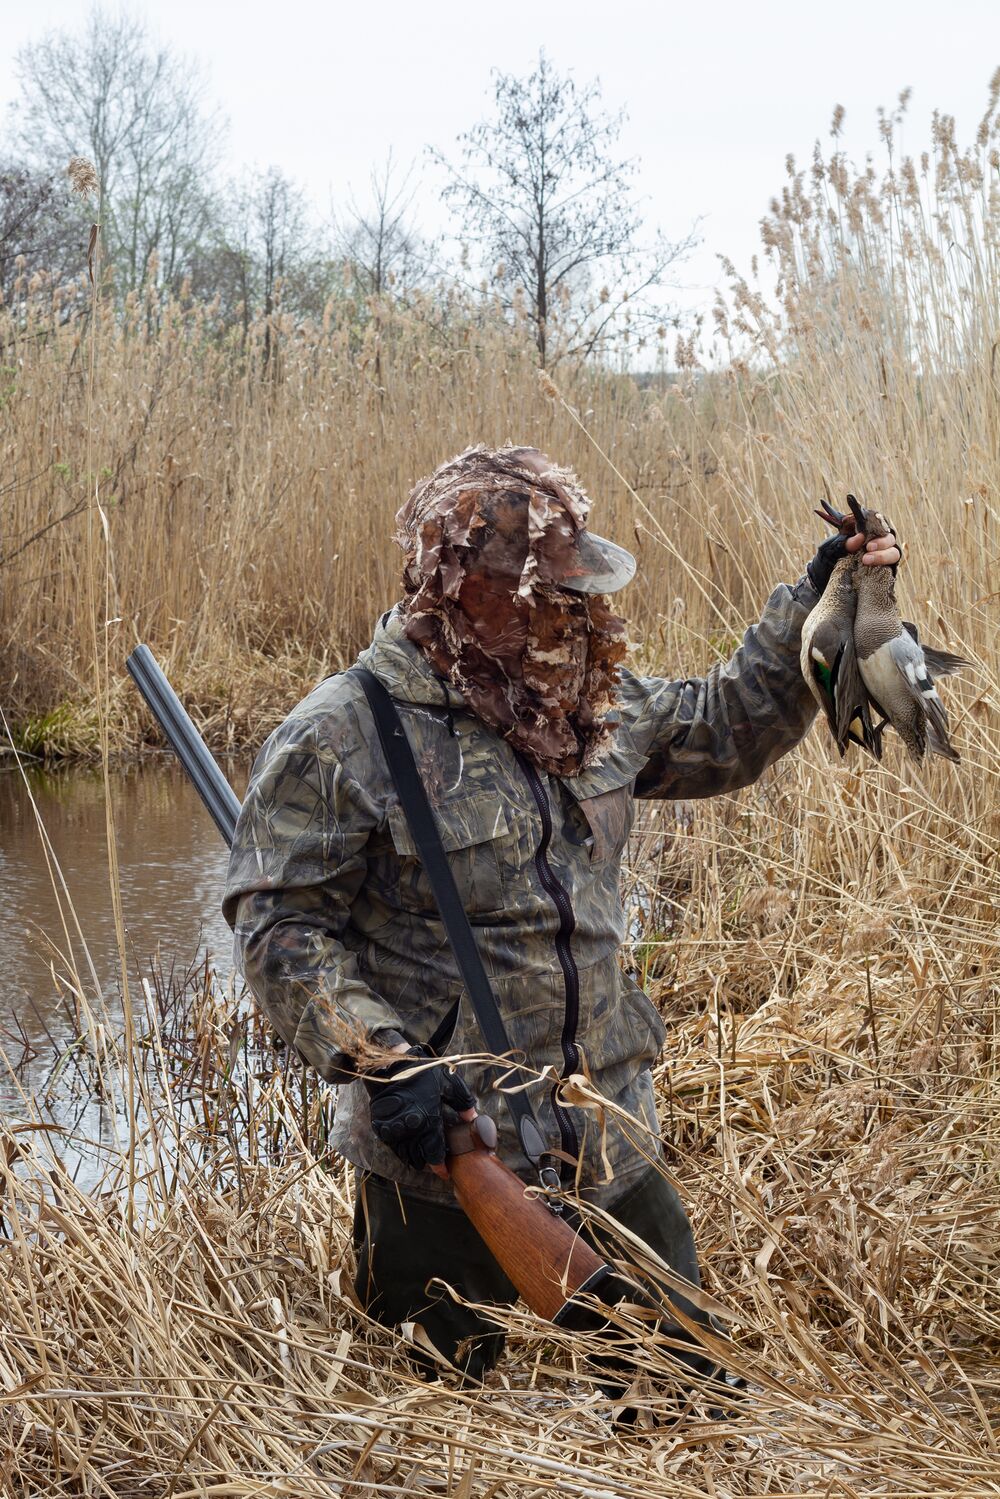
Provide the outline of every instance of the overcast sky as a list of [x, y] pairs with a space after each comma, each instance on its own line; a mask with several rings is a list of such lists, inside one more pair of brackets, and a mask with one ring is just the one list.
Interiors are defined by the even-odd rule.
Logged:
[[[683, 269], [686, 305], [710, 305], [721, 251], [745, 269], [757, 247], [757, 223], [782, 185], [787, 152], [806, 164], [817, 136], [827, 141], [833, 106], [846, 107], [845, 147], [857, 160], [878, 146], [876, 108], [893, 105], [906, 85], [914, 91], [903, 142], [917, 152], [926, 145], [934, 107], [957, 116], [960, 140], [968, 140], [985, 106], [989, 78], [1000, 62], [1000, 4], [995, 0], [865, 0], [819, 5], [789, 0], [755, 5], [727, 0], [661, 0], [654, 4], [508, 0], [492, 5], [444, 0], [342, 4], [340, 0], [149, 0], [127, 8], [146, 18], [159, 37], [204, 63], [212, 92], [228, 119], [227, 156], [232, 165], [276, 163], [304, 186], [320, 210], [365, 193], [370, 169], [389, 152], [424, 174], [413, 209], [425, 232], [443, 227], [436, 181], [423, 160], [427, 143], [453, 152], [457, 134], [489, 112], [490, 68], [527, 73], [543, 46], [556, 66], [584, 82], [599, 76], [607, 107], [628, 109], [623, 148], [642, 159], [638, 182], [648, 222], [679, 238], [700, 218], [703, 244]], [[0, 56], [0, 98], [6, 103], [17, 92], [13, 61], [17, 48], [51, 28], [72, 28], [88, 14], [86, 0], [2, 0], [3, 46]]]

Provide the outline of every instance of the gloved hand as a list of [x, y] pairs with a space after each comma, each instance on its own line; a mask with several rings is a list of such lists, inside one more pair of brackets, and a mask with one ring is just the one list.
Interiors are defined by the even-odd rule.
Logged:
[[459, 1113], [475, 1109], [475, 1097], [461, 1078], [441, 1065], [416, 1069], [415, 1063], [432, 1055], [425, 1046], [415, 1046], [393, 1063], [367, 1074], [363, 1080], [369, 1095], [372, 1126], [377, 1137], [397, 1154], [405, 1164], [416, 1170], [442, 1165], [445, 1159], [444, 1110], [447, 1106]]
[[840, 532], [824, 539], [818, 547], [814, 557], [807, 566], [806, 572], [817, 593], [822, 595], [837, 563], [848, 555], [847, 536]]

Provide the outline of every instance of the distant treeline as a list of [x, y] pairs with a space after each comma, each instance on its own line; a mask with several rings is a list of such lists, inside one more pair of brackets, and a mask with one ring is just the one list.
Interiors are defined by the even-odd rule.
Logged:
[[[650, 343], [662, 361], [668, 331], [677, 321], [664, 299], [667, 271], [687, 252], [689, 237], [672, 242], [644, 227], [632, 183], [637, 164], [620, 156], [621, 115], [604, 112], [598, 84], [579, 86], [541, 54], [534, 72], [522, 77], [493, 74], [493, 114], [460, 137], [454, 159], [438, 150], [427, 153], [438, 186], [423, 188], [414, 168], [400, 173], [391, 160], [373, 171], [367, 201], [348, 201], [322, 218], [286, 170], [276, 165], [228, 179], [219, 170], [225, 123], [209, 105], [204, 77], [192, 62], [157, 44], [142, 21], [95, 10], [79, 32], [54, 32], [24, 48], [18, 58], [20, 89], [7, 142], [0, 142], [0, 294], [8, 305], [34, 291], [67, 288], [60, 304], [67, 314], [77, 295], [91, 221], [99, 215], [103, 258], [102, 295], [120, 308], [146, 292], [215, 305], [217, 321], [246, 335], [253, 320], [281, 309], [299, 319], [321, 319], [331, 303], [352, 304], [362, 322], [371, 298], [447, 295], [456, 288], [498, 304], [509, 316], [529, 322], [541, 364], [593, 354], [633, 354]], [[418, 230], [419, 195], [429, 190], [444, 198], [454, 231], [431, 243]], [[86, 204], [73, 200], [64, 170], [73, 156], [93, 162], [97, 188]]]

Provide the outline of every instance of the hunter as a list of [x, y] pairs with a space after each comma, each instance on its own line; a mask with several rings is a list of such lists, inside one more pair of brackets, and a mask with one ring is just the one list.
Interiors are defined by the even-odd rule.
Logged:
[[[632, 555], [586, 529], [590, 503], [575, 476], [532, 448], [477, 446], [444, 464], [414, 488], [396, 519], [405, 560], [401, 601], [381, 617], [360, 662], [381, 680], [397, 704], [513, 1046], [536, 1079], [529, 1092], [567, 1189], [596, 1204], [647, 1243], [684, 1281], [700, 1284], [695, 1245], [685, 1208], [656, 1163], [661, 1151], [651, 1071], [667, 1035], [657, 1010], [618, 961], [625, 933], [619, 874], [637, 798], [691, 799], [729, 793], [752, 782], [805, 735], [816, 708], [799, 666], [800, 631], [840, 555], [866, 546], [863, 536], [828, 538], [797, 583], [779, 585], [729, 661], [696, 680], [636, 676], [625, 668], [626, 628], [607, 600], [635, 574]], [[498, 1361], [504, 1340], [487, 1311], [517, 1294], [455, 1203], [446, 1177], [443, 1119], [478, 1108], [497, 1123], [500, 1157], [527, 1181], [534, 1181], [485, 1058], [448, 1068], [433, 1056], [482, 1058], [484, 1049], [357, 678], [341, 673], [322, 682], [266, 741], [254, 767], [234, 840], [224, 905], [245, 979], [279, 1035], [338, 1090], [333, 1144], [356, 1168], [357, 1293], [373, 1317], [388, 1325], [416, 1321], [445, 1360], [475, 1381]], [[599, 1114], [559, 1099], [559, 1079], [583, 1072], [615, 1109]], [[901, 557], [892, 535], [867, 545], [864, 563], [895, 566]], [[446, 1295], [442, 1280], [483, 1311]]]

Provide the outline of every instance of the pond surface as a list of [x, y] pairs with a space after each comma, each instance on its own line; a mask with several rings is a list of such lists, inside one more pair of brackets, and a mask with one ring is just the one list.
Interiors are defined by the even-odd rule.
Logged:
[[[19, 1077], [0, 1059], [0, 1111], [23, 1113], [22, 1092], [43, 1088], [59, 1053], [77, 1033], [73, 1002], [65, 980], [73, 972], [71, 956], [89, 997], [95, 992], [87, 952], [114, 1031], [120, 1026], [119, 963], [108, 872], [104, 784], [100, 770], [27, 771], [27, 784], [6, 756], [0, 774], [0, 1045]], [[149, 960], [159, 955], [163, 967], [184, 969], [210, 954], [220, 974], [231, 970], [231, 934], [219, 911], [228, 851], [192, 787], [176, 763], [164, 759], [112, 775], [112, 798], [131, 979], [149, 971]], [[59, 881], [47, 863], [40, 820], [67, 887], [69, 900], [55, 892]], [[239, 795], [245, 788], [246, 768], [229, 764], [224, 768]]]

